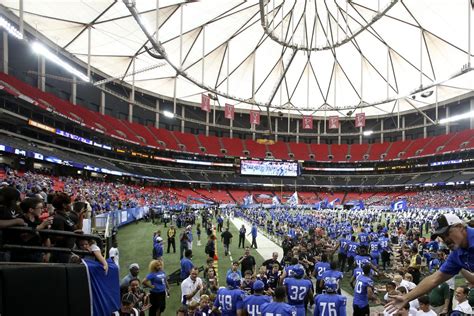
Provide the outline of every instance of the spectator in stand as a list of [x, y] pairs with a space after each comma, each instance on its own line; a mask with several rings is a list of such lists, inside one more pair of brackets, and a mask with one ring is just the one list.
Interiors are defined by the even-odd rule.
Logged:
[[150, 272], [142, 282], [143, 285], [149, 288], [151, 288], [150, 293], [150, 298], [149, 298], [151, 306], [149, 310], [149, 315], [154, 315], [159, 316], [165, 311], [166, 307], [166, 297], [169, 291], [169, 286], [166, 274], [163, 269], [164, 267], [162, 260], [152, 260], [149, 265], [149, 270]]
[[468, 280], [474, 282], [474, 274], [469, 271], [474, 271], [474, 260], [464, 260], [461, 258], [472, 257], [474, 254], [474, 228], [469, 227], [458, 217], [453, 214], [445, 214], [438, 217], [433, 224], [435, 231], [431, 239], [439, 237], [443, 239], [447, 246], [452, 250], [446, 262], [441, 266], [440, 270], [423, 279], [414, 290], [403, 296], [394, 297], [394, 300], [387, 304], [387, 307], [390, 306], [389, 312], [392, 312], [400, 308], [410, 301], [428, 292], [435, 287], [451, 278], [460, 272]]
[[[15, 226], [24, 226], [26, 225], [25, 221], [21, 217], [21, 213], [17, 204], [20, 200], [20, 192], [16, 189], [8, 186], [4, 186], [0, 191], [0, 228], [3, 228]], [[16, 235], [12, 233], [8, 232], [4, 232], [0, 230], [0, 240], [6, 243], [13, 239]], [[0, 261], [10, 261], [11, 255], [9, 251], [0, 251]]]
[[115, 242], [112, 242], [112, 246], [109, 250], [109, 258], [112, 259], [117, 266], [119, 268], [120, 268], [119, 261], [119, 254], [118, 245], [117, 241], [113, 241]]
[[241, 275], [244, 275], [246, 271], [251, 271], [253, 275], [254, 273], [255, 275], [255, 270], [256, 262], [255, 258], [250, 254], [250, 248], [246, 246], [245, 251], [243, 256], [239, 258], [239, 262], [241, 267]]
[[83, 258], [86, 259], [95, 260], [101, 263], [106, 274], [108, 273], [108, 269], [109, 269], [107, 261], [105, 259], [102, 254], [101, 250], [93, 240], [81, 239], [80, 238], [77, 242], [78, 248], [81, 250], [89, 251], [92, 255], [87, 255]]
[[225, 256], [227, 256], [229, 252], [231, 241], [233, 237], [233, 235], [229, 232], [229, 228], [226, 228], [224, 232], [222, 233], [221, 234], [221, 240], [223, 243], [224, 244]]
[[76, 229], [78, 230], [82, 230], [83, 226], [83, 221], [85, 214], [87, 211], [87, 203], [83, 202], [74, 202], [72, 206], [71, 212], [69, 212], [69, 215], [72, 220], [76, 223]]
[[276, 264], [280, 267], [281, 266], [279, 261], [278, 260], [278, 252], [273, 252], [272, 254], [272, 258], [266, 260], [261, 264], [267, 269], [265, 270], [270, 271], [273, 269], [273, 265]]
[[134, 306], [134, 298], [133, 294], [129, 293], [127, 293], [122, 296], [121, 302], [121, 306], [120, 310], [113, 313], [113, 316], [139, 316], [140, 314], [138, 310]]
[[181, 280], [183, 280], [189, 277], [190, 274], [192, 269], [194, 268], [194, 265], [192, 261], [191, 262], [192, 256], [192, 250], [189, 250], [189, 249], [185, 251], [185, 256], [183, 259], [182, 258], [180, 263], [181, 269], [180, 274]]
[[[23, 213], [22, 217], [27, 225], [29, 227], [35, 230], [40, 230], [47, 229], [51, 226], [53, 218], [51, 217], [42, 222], [39, 217], [43, 208], [43, 203], [41, 199], [35, 198], [25, 198], [20, 204], [20, 208], [22, 209]], [[49, 262], [49, 254], [38, 252], [14, 252], [12, 255], [12, 261], [23, 262]], [[23, 233], [19, 235], [22, 244], [28, 246], [42, 246], [49, 247], [51, 246], [50, 239], [36, 233]]]
[[[65, 193], [61, 192], [57, 193], [53, 199], [52, 203], [55, 209], [55, 214], [52, 225], [51, 229], [64, 231], [71, 232], [83, 232], [77, 229], [77, 223], [70, 217], [71, 207], [71, 198]], [[75, 238], [73, 237], [55, 236], [53, 241], [54, 247], [67, 248], [72, 249], [75, 242]], [[61, 263], [65, 263], [69, 262], [70, 254], [66, 253], [53, 253], [51, 260], [52, 262]]]
[[458, 303], [458, 305], [452, 310], [457, 311], [464, 313], [468, 315], [472, 315], [473, 313], [473, 309], [470, 305], [468, 301], [469, 290], [467, 287], [463, 286], [462, 287], [458, 287], [455, 291], [455, 297]]
[[428, 296], [425, 295], [418, 298], [420, 307], [419, 308], [418, 313], [417, 311], [416, 316], [434, 316], [438, 315], [430, 308], [430, 301]]
[[181, 282], [181, 291], [182, 295], [181, 296], [183, 305], [189, 306], [190, 302], [195, 302], [199, 303], [203, 288], [203, 284], [202, 279], [198, 277], [198, 267], [193, 267], [190, 272], [189, 276]]

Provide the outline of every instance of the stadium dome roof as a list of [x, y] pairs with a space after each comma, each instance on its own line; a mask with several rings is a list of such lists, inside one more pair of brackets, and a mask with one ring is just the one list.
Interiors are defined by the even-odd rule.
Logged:
[[[414, 110], [471, 92], [474, 88], [474, 78], [470, 63], [474, 33], [471, 21], [473, 5], [470, 0], [251, 0], [204, 0], [200, 1], [154, 0], [89, 0], [51, 1], [24, 0], [24, 20], [60, 47], [87, 63], [89, 50], [91, 66], [112, 77], [120, 78], [139, 87], [161, 95], [199, 104], [204, 90], [218, 95], [218, 105], [233, 104], [238, 108], [267, 110], [297, 113], [318, 116], [345, 115], [349, 112], [365, 112], [367, 116], [381, 115]], [[19, 15], [19, 0], [3, 0], [2, 5]]]

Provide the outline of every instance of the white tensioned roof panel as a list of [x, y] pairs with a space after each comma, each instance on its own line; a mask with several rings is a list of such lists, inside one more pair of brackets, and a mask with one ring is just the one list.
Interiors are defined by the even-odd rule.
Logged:
[[[371, 116], [418, 109], [431, 104], [472, 92], [474, 84], [471, 68], [467, 66], [474, 39], [473, 7], [470, 0], [307, 0], [203, 0], [199, 1], [159, 0], [159, 17], [158, 47], [166, 53], [166, 59], [157, 59], [148, 53], [158, 54], [124, 1], [102, 0], [39, 1], [24, 0], [24, 21], [58, 45], [87, 63], [88, 58], [89, 26], [91, 39], [91, 66], [113, 77], [120, 78], [139, 87], [170, 98], [174, 97], [189, 102], [200, 103], [200, 94], [208, 90], [218, 95], [220, 106], [229, 103], [243, 109], [265, 109], [268, 104], [271, 112], [280, 111], [321, 116], [344, 115], [350, 110], [362, 111]], [[150, 35], [155, 36], [157, 17], [156, 0], [135, 0], [142, 24]], [[425, 98], [412, 99], [411, 94], [427, 89], [434, 90], [433, 85], [438, 85], [437, 92]], [[19, 16], [19, 0], [3, 0], [1, 4]]]

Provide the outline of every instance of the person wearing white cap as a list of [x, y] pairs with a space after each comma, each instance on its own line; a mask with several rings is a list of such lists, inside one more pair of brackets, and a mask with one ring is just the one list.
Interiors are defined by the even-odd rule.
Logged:
[[121, 288], [128, 288], [130, 280], [139, 278], [138, 274], [139, 274], [140, 267], [139, 267], [138, 263], [131, 263], [129, 267], [129, 274], [124, 277], [121, 282], [120, 285]]
[[434, 232], [431, 239], [441, 238], [449, 249], [451, 249], [451, 253], [446, 261], [439, 270], [422, 280], [415, 289], [402, 296], [394, 296], [386, 306], [389, 312], [394, 312], [403, 307], [406, 303], [427, 293], [435, 287], [456, 275], [460, 272], [469, 281], [474, 281], [474, 228], [468, 226], [457, 216], [453, 214], [444, 214], [435, 219], [432, 225]]

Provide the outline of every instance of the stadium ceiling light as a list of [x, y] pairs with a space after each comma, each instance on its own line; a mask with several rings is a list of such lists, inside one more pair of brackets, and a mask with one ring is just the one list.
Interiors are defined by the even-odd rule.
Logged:
[[84, 74], [67, 63], [61, 59], [56, 55], [52, 53], [43, 45], [38, 42], [33, 42], [31, 46], [33, 50], [35, 53], [43, 56], [50, 61], [60, 66], [75, 76], [86, 82], [90, 81], [87, 75]]
[[474, 117], [474, 111], [471, 111], [466, 113], [452, 116], [450, 117], [439, 120], [439, 124], [444, 124], [468, 118], [470, 118]]
[[363, 135], [365, 136], [369, 136], [373, 134], [374, 132], [371, 130], [366, 130], [368, 131], [363, 131]]
[[164, 116], [169, 118], [173, 118], [175, 117], [174, 113], [173, 113], [169, 111], [164, 111], [163, 114]]
[[22, 40], [23, 38], [23, 34], [17, 29], [9, 22], [4, 18], [2, 17], [0, 17], [0, 26], [4, 28], [7, 32], [18, 39]]

